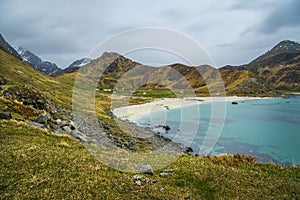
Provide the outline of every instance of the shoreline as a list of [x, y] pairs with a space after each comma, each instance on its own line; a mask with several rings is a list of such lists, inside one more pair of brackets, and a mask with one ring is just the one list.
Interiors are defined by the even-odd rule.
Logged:
[[268, 97], [247, 97], [231, 96], [226, 97], [195, 97], [173, 98], [166, 98], [158, 99], [152, 102], [137, 105], [125, 106], [113, 109], [111, 111], [115, 117], [122, 120], [132, 122], [137, 124], [138, 120], [142, 117], [151, 113], [163, 111], [171, 109], [181, 108], [195, 105], [202, 104], [217, 102], [223, 102], [227, 103], [228, 102], [243, 101], [263, 99], [270, 98]]

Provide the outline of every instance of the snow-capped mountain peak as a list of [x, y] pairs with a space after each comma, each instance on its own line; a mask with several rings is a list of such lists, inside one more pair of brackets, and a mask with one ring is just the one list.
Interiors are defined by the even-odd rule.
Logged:
[[61, 69], [54, 63], [52, 63], [48, 61], [44, 61], [39, 57], [30, 51], [24, 48], [20, 47], [15, 47], [16, 50], [22, 58], [23, 60], [27, 62], [33, 67], [39, 71], [47, 75], [50, 75], [54, 73], [55, 72], [63, 70]]

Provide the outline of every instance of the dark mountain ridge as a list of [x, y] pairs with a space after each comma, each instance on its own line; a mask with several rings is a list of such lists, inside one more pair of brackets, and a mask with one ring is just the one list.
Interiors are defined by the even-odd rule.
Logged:
[[24, 48], [18, 46], [17, 51], [24, 61], [28, 62], [30, 65], [42, 73], [43, 73], [50, 76], [56, 73], [59, 73], [63, 70], [60, 68], [54, 63], [48, 61], [44, 61], [39, 57], [30, 51]]
[[67, 67], [66, 68], [56, 72], [51, 75], [53, 76], [58, 76], [64, 74], [72, 73], [76, 71], [81, 67], [88, 64], [91, 60], [90, 58], [84, 58], [77, 60], [73, 62]]
[[0, 48], [2, 49], [11, 55], [12, 55], [18, 59], [18, 60], [22, 60], [22, 58], [14, 48], [5, 40], [1, 34], [0, 35]]
[[273, 88], [283, 90], [300, 90], [300, 44], [296, 42], [288, 40], [285, 40], [280, 42], [276, 45], [270, 50], [255, 59], [248, 64], [239, 66], [225, 66], [220, 69], [225, 70], [248, 70], [253, 72], [259, 77], [264, 80], [267, 84], [271, 85]]

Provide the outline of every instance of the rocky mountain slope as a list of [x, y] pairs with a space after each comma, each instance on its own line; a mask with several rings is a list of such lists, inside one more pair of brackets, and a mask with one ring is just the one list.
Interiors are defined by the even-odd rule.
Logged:
[[14, 48], [5, 40], [1, 34], [0, 35], [0, 48], [3, 49], [3, 50], [17, 58], [17, 59], [22, 60], [22, 58]]
[[51, 75], [57, 73], [59, 73], [63, 70], [54, 63], [52, 63], [48, 61], [44, 61], [39, 57], [30, 51], [21, 47], [19, 47], [16, 49], [17, 51], [24, 61], [28, 62], [30, 65], [42, 73], [47, 75]]
[[188, 95], [192, 93], [185, 93], [185, 90], [192, 90], [199, 96], [205, 96], [209, 95], [207, 85], [211, 85], [218, 84], [216, 80], [212, 78], [215, 77], [220, 73], [222, 79], [224, 83], [227, 95], [268, 95], [273, 93], [273, 89], [254, 73], [247, 70], [243, 71], [237, 70], [218, 70], [209, 66], [204, 66], [192, 67], [181, 64], [175, 64], [159, 67], [146, 66], [136, 62], [116, 53], [111, 53], [105, 52], [100, 58], [110, 60], [106, 66], [96, 59], [92, 61], [80, 70], [91, 70], [93, 74], [94, 72], [100, 69], [104, 69], [99, 80], [99, 89], [113, 90], [117, 93], [121, 91], [123, 95], [125, 90], [130, 93], [130, 91], [138, 89], [142, 87], [149, 90], [166, 88], [184, 95]]
[[90, 58], [84, 58], [77, 60], [72, 63], [66, 68], [59, 71], [57, 71], [51, 74], [53, 76], [58, 76], [64, 74], [72, 73], [76, 71], [81, 67], [88, 64], [91, 60]]
[[250, 64], [239, 66], [226, 66], [221, 69], [226, 70], [248, 70], [254, 73], [267, 84], [271, 86], [276, 89], [283, 90], [291, 90], [300, 91], [300, 44], [296, 42], [286, 40], [281, 42], [276, 45], [270, 50], [249, 63]]

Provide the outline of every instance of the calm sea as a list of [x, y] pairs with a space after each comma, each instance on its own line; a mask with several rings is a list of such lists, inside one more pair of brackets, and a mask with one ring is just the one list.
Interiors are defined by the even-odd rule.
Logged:
[[[270, 98], [255, 100], [239, 101], [237, 105], [232, 105], [231, 102], [226, 103], [226, 116], [224, 125], [216, 144], [209, 154], [216, 155], [227, 153], [241, 153], [258, 157], [260, 162], [273, 162], [285, 165], [295, 164], [300, 165], [300, 96], [294, 96], [290, 98]], [[211, 120], [215, 123], [222, 121], [217, 118], [211, 119], [211, 104], [201, 104], [179, 109], [172, 109], [161, 112], [153, 113], [139, 119], [137, 123], [142, 126], [148, 126], [153, 128], [161, 134], [172, 139], [179, 134], [182, 142], [186, 144], [186, 141], [192, 141], [191, 146], [195, 153], [199, 153], [208, 129], [210, 125]], [[165, 124], [172, 128], [168, 131], [156, 126]], [[198, 123], [199, 126], [195, 133], [192, 133], [193, 130], [186, 127], [195, 127]], [[185, 125], [184, 133], [180, 133], [182, 125]]]

